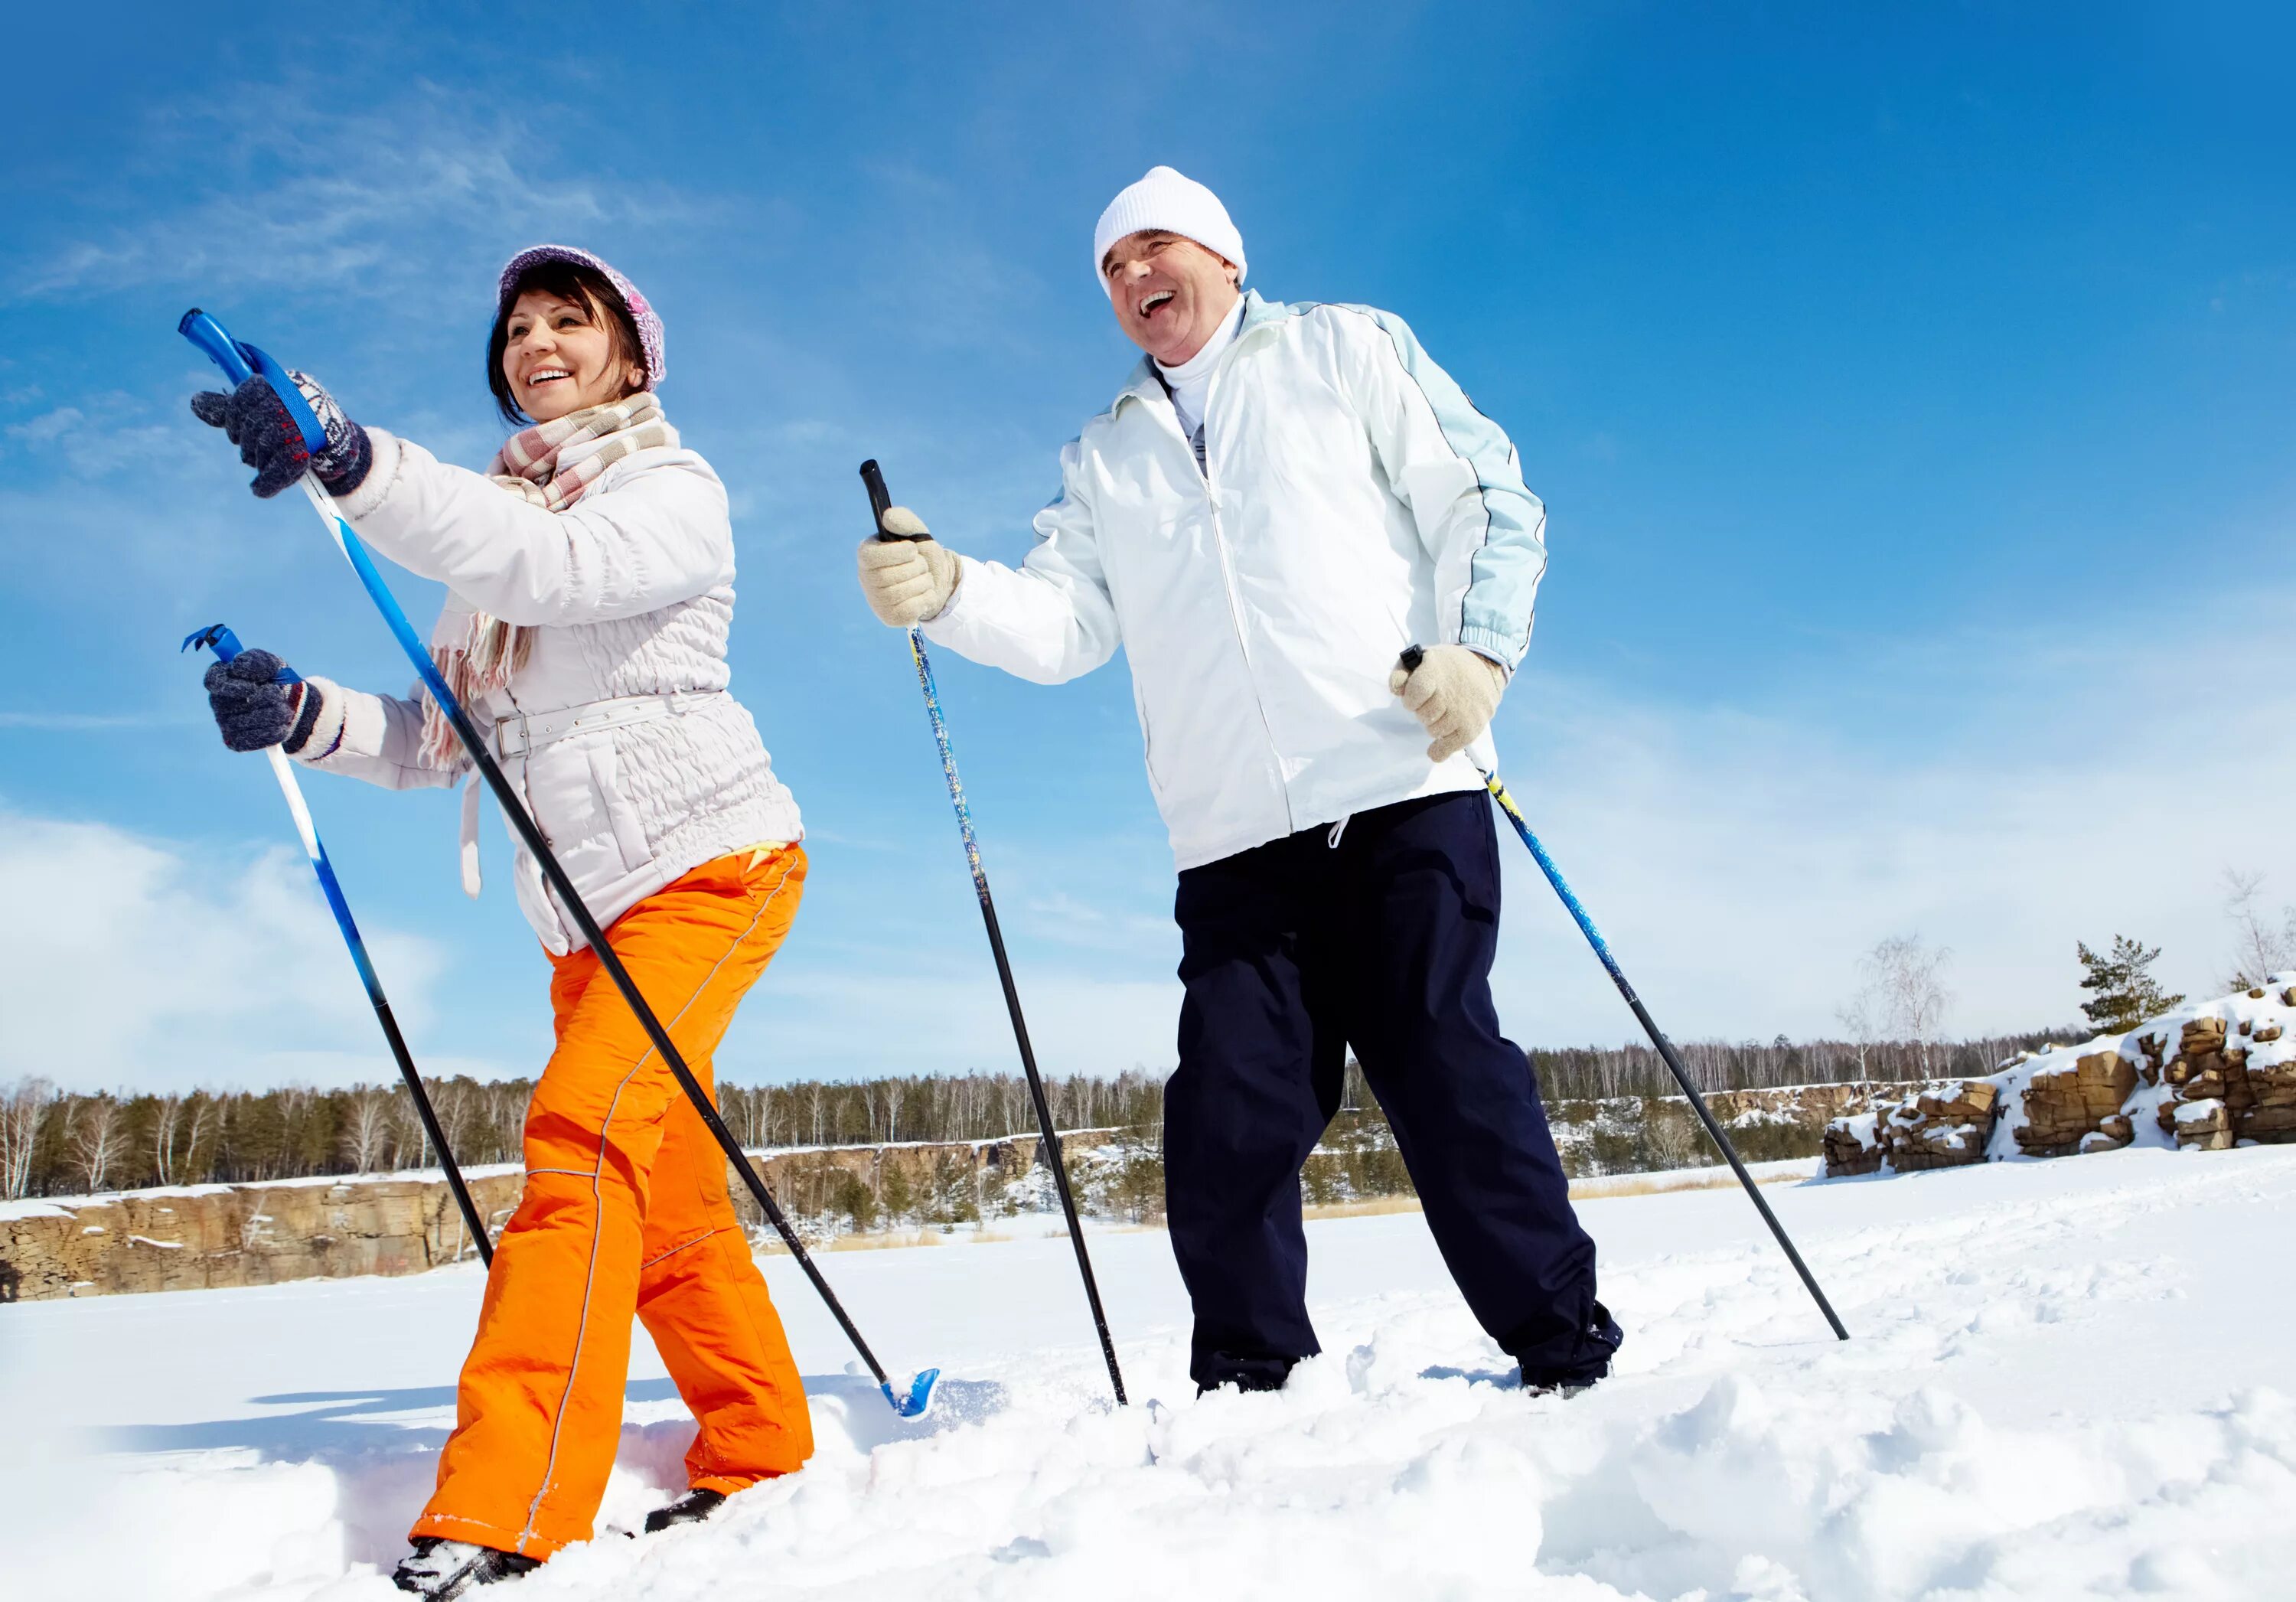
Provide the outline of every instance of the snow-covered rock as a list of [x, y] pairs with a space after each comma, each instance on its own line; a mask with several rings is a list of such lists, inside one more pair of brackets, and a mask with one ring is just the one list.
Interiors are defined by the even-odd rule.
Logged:
[[1983, 1080], [1940, 1082], [1863, 1115], [1834, 1119], [1825, 1132], [1826, 1172], [1832, 1177], [1919, 1170], [1977, 1162], [2079, 1154], [2144, 1144], [2206, 1150], [2296, 1140], [2296, 972], [2274, 975], [2267, 984], [2167, 1012], [2127, 1032], [2021, 1055]]

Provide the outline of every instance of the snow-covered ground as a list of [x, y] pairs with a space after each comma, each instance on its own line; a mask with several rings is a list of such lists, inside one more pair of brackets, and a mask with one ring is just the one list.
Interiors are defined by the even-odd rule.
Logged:
[[[1107, 1232], [1093, 1245], [1136, 1407], [1113, 1411], [1062, 1240], [833, 1253], [824, 1266], [887, 1361], [948, 1368], [934, 1416], [904, 1425], [845, 1367], [849, 1354], [786, 1258], [767, 1261], [813, 1395], [821, 1453], [802, 1475], [741, 1496], [715, 1524], [641, 1542], [603, 1537], [498, 1595], [529, 1599], [1371, 1598], [2296, 1598], [2295, 1147], [2201, 1154], [2149, 1150], [1766, 1189], [1857, 1338], [1835, 1344], [1736, 1190], [1682, 1191], [1583, 1203], [1603, 1255], [1604, 1296], [1630, 1332], [1614, 1379], [1578, 1400], [1526, 1399], [1453, 1294], [1417, 1214], [1316, 1222], [1312, 1294], [1326, 1350], [1281, 1395], [1193, 1397], [1185, 1377], [1185, 1301], [1160, 1233]], [[481, 1282], [462, 1268], [421, 1276], [0, 1308], [0, 1565], [11, 1597], [383, 1600], [404, 1527], [426, 1492]], [[642, 1337], [607, 1521], [633, 1524], [672, 1485], [690, 1425]]]

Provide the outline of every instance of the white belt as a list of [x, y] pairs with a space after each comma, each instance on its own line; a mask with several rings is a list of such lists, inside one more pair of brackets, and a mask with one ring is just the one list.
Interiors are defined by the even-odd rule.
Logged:
[[512, 712], [497, 719], [489, 740], [498, 756], [511, 759], [566, 738], [687, 713], [725, 696], [724, 690], [611, 698], [540, 713]]

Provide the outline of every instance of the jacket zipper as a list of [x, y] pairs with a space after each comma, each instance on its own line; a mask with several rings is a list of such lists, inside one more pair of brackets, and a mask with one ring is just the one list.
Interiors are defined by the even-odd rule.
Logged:
[[[1253, 693], [1254, 707], [1259, 717], [1275, 785], [1284, 812], [1286, 834], [1296, 832], [1288, 786], [1283, 777], [1281, 760], [1251, 658], [1241, 602], [1234, 579], [1233, 559], [1219, 513], [1211, 419], [1220, 373], [1237, 357], [1237, 348], [1232, 348], [1207, 384], [1203, 423], [1205, 453], [1200, 473], [1204, 484], [1208, 512], [1220, 557], [1223, 583], [1239, 648]], [[1193, 458], [1193, 448], [1183, 433], [1182, 445]], [[1248, 331], [1240, 333], [1235, 345], [1239, 348]], [[1177, 410], [1172, 416], [1177, 431]]]

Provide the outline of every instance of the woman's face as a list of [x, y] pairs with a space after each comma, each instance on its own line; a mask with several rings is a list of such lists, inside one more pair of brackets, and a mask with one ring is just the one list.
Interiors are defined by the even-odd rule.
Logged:
[[518, 296], [506, 324], [502, 368], [517, 406], [537, 423], [551, 421], [585, 408], [611, 402], [643, 387], [644, 371], [615, 359], [613, 338], [608, 327], [582, 302], [565, 300], [541, 290], [529, 290]]

